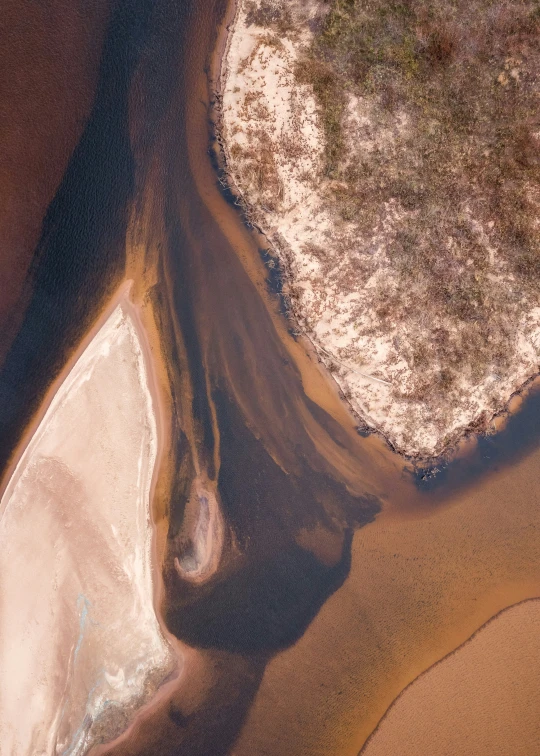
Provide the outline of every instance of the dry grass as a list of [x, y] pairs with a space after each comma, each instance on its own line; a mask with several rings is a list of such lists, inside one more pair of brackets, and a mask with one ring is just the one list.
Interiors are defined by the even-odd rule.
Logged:
[[288, 7], [286, 2], [278, 2], [270, 0], [261, 0], [259, 3], [254, 0], [250, 0], [245, 4], [246, 14], [246, 26], [256, 25], [263, 27], [273, 28], [282, 33], [286, 33], [291, 32], [294, 27], [292, 15]]
[[332, 178], [338, 175], [339, 169], [339, 163], [345, 149], [345, 140], [342, 127], [342, 123], [346, 106], [346, 100], [344, 91], [341, 85], [340, 78], [329, 63], [314, 56], [299, 61], [296, 67], [296, 77], [300, 83], [311, 84], [321, 109], [321, 119], [326, 142], [325, 153], [326, 158], [325, 175]]
[[[477, 272], [485, 257], [472, 224], [462, 215], [466, 201], [479, 225], [494, 223], [487, 236], [522, 279], [536, 285], [540, 269], [538, 203], [530, 194], [540, 181], [540, 111], [538, 99], [540, 40], [540, 6], [535, 1], [439, 0], [333, 0], [324, 24], [299, 68], [300, 79], [311, 81], [320, 104], [327, 141], [327, 170], [345, 179], [350, 189], [343, 208], [346, 217], [352, 215], [351, 204], [357, 212], [369, 213], [366, 203], [376, 206], [396, 198], [409, 214], [392, 253], [405, 257], [410, 271], [410, 250], [422, 239], [422, 253], [417, 255], [417, 267], [436, 261], [440, 269], [440, 251], [449, 235], [456, 241], [462, 256], [472, 255]], [[389, 149], [369, 153], [358, 150], [358, 160], [344, 160], [345, 133], [343, 95], [344, 90], [371, 101], [373, 122], [390, 126], [399, 112], [406, 114], [410, 125], [406, 133]], [[458, 316], [469, 317], [479, 294], [446, 287], [440, 294]], [[444, 272], [452, 276], [451, 265], [444, 265]]]
[[271, 135], [262, 128], [252, 128], [250, 135], [250, 141], [249, 146], [242, 147], [235, 143], [231, 149], [231, 156], [242, 165], [242, 183], [248, 193], [257, 195], [260, 199], [260, 204], [264, 207], [266, 212], [276, 211], [283, 199], [284, 191], [283, 183], [280, 177], [276, 160], [276, 150], [273, 146]]
[[[377, 313], [379, 319], [414, 318], [418, 303], [406, 301], [411, 287], [433, 313], [434, 332], [417, 332], [428, 345], [410, 355], [413, 365], [445, 364], [430, 390], [450, 389], [456, 380], [451, 371], [467, 365], [479, 378], [486, 370], [505, 369], [505, 346], [511, 339], [511, 329], [504, 327], [536, 299], [540, 273], [540, 105], [538, 98], [540, 59], [540, 7], [537, 2], [476, 0], [331, 0], [328, 14], [296, 71], [301, 82], [310, 82], [319, 103], [326, 142], [325, 174], [340, 181], [340, 188], [332, 194], [337, 216], [354, 227], [358, 250], [367, 249], [380, 232], [389, 203], [399, 207], [400, 221], [384, 236], [385, 264], [402, 282], [389, 296], [382, 296]], [[373, 126], [367, 147], [347, 118], [346, 97], [354, 96]], [[467, 323], [467, 338], [456, 338], [460, 323]], [[377, 131], [391, 133], [391, 139], [377, 138]], [[400, 118], [407, 128], [396, 128]]]

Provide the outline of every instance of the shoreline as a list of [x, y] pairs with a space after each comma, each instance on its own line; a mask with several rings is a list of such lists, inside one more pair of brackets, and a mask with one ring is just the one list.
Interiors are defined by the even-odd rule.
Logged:
[[478, 644], [479, 640], [486, 637], [486, 630], [493, 630], [495, 624], [502, 618], [508, 619], [508, 615], [524, 608], [536, 607], [540, 602], [540, 597], [529, 597], [509, 605], [495, 613], [492, 617], [474, 631], [468, 638], [455, 648], [439, 659], [433, 664], [425, 669], [406, 685], [390, 704], [386, 711], [362, 746], [358, 756], [369, 754], [374, 743], [378, 738], [381, 731], [393, 717], [395, 709], [401, 705], [411, 691], [418, 688], [418, 684], [422, 684], [431, 676], [434, 671], [439, 670], [450, 662], [454, 662], [461, 652]]
[[29, 421], [4, 470], [0, 485], [0, 500], [3, 496], [29, 444], [58, 391], [81, 356], [117, 306], [130, 292], [133, 282], [125, 279], [108, 301], [100, 313], [72, 353], [47, 390], [37, 410]]
[[[129, 726], [106, 744], [92, 746], [90, 753], [101, 753], [102, 749], [131, 734], [141, 718], [165, 696], [170, 696], [172, 688], [178, 687], [178, 680], [183, 676], [185, 657], [181, 645], [177, 638], [169, 632], [165, 624], [162, 611], [165, 596], [162, 575], [162, 557], [163, 547], [159, 521], [155, 511], [156, 490], [166, 456], [167, 425], [150, 336], [144, 322], [150, 316], [143, 304], [134, 300], [135, 281], [131, 279], [125, 279], [103, 308], [47, 391], [38, 411], [34, 414], [13, 454], [2, 481], [1, 498], [8, 502], [10, 488], [17, 484], [20, 464], [24, 464], [26, 454], [35, 438], [41, 424], [62, 387], [69, 379], [82, 356], [107, 322], [116, 309], [121, 308], [131, 321], [136, 333], [145, 372], [145, 389], [148, 393], [156, 435], [156, 448], [148, 495], [148, 508], [146, 514], [149, 539], [149, 555], [152, 586], [152, 610], [164, 643], [168, 646], [170, 658], [163, 680], [156, 679], [155, 693], [139, 708], [135, 708]], [[155, 675], [155, 671], [150, 671], [149, 675]], [[4, 513], [2, 509], [0, 520]]]
[[[131, 281], [124, 297], [124, 303], [138, 329], [139, 340], [145, 365], [148, 387], [152, 400], [157, 433], [157, 449], [149, 494], [149, 520], [152, 531], [151, 548], [153, 583], [153, 599], [154, 611], [162, 633], [177, 656], [178, 667], [172, 674], [175, 681], [181, 676], [184, 660], [180, 650], [180, 642], [167, 628], [163, 618], [161, 609], [165, 598], [164, 584], [162, 574], [164, 548], [159, 542], [161, 536], [159, 524], [155, 511], [158, 483], [164, 471], [168, 437], [163, 398], [161, 394], [156, 359], [152, 352], [152, 345], [148, 328], [145, 325], [145, 313], [143, 305], [135, 302], [129, 295], [135, 284]], [[137, 713], [131, 726], [136, 722], [140, 709]], [[150, 700], [143, 708], [150, 705]]]
[[[485, 411], [472, 421], [450, 433], [447, 441], [432, 454], [408, 451], [405, 447], [392, 441], [387, 433], [377, 427], [353, 408], [335, 377], [323, 360], [316, 345], [301, 327], [287, 291], [293, 279], [287, 269], [287, 254], [272, 241], [256, 219], [253, 207], [235, 181], [225, 135], [223, 103], [224, 90], [229, 71], [227, 58], [238, 21], [242, 0], [231, 0], [213, 55], [209, 78], [211, 98], [210, 105], [211, 151], [216, 167], [218, 182], [225, 199], [234, 204], [248, 230], [264, 239], [268, 254], [274, 262], [271, 275], [278, 280], [280, 291], [276, 292], [285, 310], [285, 319], [290, 322], [293, 338], [302, 342], [304, 348], [326, 380], [330, 382], [357, 426], [357, 431], [360, 435], [375, 436], [381, 439], [390, 451], [398, 454], [407, 462], [412, 464], [415, 472], [431, 475], [434, 468], [441, 464], [445, 465], [458, 458], [469, 454], [479, 438], [488, 437], [503, 431], [509, 418], [515, 414], [534, 389], [540, 385], [540, 369], [520, 382], [498, 409], [486, 416]], [[367, 380], [380, 381], [376, 377], [366, 376]], [[271, 267], [263, 260], [267, 270]]]
[[[153, 710], [158, 709], [165, 701], [170, 700], [187, 671], [187, 648], [167, 629], [162, 610], [165, 598], [165, 589], [162, 572], [166, 546], [167, 528], [163, 533], [159, 523], [163, 521], [168, 525], [167, 517], [158, 518], [156, 511], [159, 504], [158, 487], [163, 475], [167, 476], [166, 465], [166, 451], [170, 433], [165, 415], [163, 382], [160, 378], [163, 359], [160, 339], [151, 304], [144, 301], [146, 290], [144, 284], [138, 296], [140, 282], [134, 279], [126, 279], [115, 296], [115, 300], [121, 301], [136, 325], [144, 361], [149, 392], [151, 396], [157, 435], [157, 449], [149, 495], [149, 521], [152, 532], [151, 541], [151, 552], [153, 583], [153, 608], [161, 633], [169, 646], [174, 660], [174, 667], [156, 689], [151, 698], [136, 710], [127, 728], [114, 738], [91, 748], [89, 754], [100, 756], [130, 741], [140, 725]], [[112, 302], [106, 309], [114, 309]]]

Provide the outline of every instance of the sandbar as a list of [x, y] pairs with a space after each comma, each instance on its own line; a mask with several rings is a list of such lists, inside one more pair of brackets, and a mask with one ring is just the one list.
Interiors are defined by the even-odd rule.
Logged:
[[129, 284], [124, 285], [114, 298], [89, 341], [61, 381], [18, 461], [0, 502], [0, 677], [0, 736], [2, 747], [13, 756], [36, 754], [83, 754], [94, 744], [108, 741], [126, 728], [135, 710], [145, 703], [177, 664], [154, 609], [153, 532], [150, 509], [153, 480], [158, 455], [159, 417], [152, 392], [145, 337], [129, 299]]

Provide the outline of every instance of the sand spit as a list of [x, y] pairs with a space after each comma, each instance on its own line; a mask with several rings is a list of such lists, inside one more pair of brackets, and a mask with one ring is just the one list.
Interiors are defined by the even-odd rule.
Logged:
[[151, 486], [158, 450], [157, 409], [149, 388], [149, 367], [145, 361], [143, 338], [124, 287], [113, 303], [114, 308], [61, 383], [19, 461], [2, 498], [0, 528], [0, 678], [0, 740], [4, 751], [12, 756], [40, 754], [83, 754], [94, 744], [111, 739], [127, 726], [133, 714], [153, 693], [173, 667], [173, 656], [155, 615], [152, 564]]
[[[476, 239], [480, 257], [478, 277], [490, 301], [499, 302], [500, 315], [492, 321], [490, 337], [478, 330], [474, 313], [465, 321], [441, 314], [431, 315], [422, 304], [427, 298], [421, 278], [408, 284], [404, 292], [394, 258], [388, 250], [409, 216], [397, 199], [379, 207], [379, 220], [360, 235], [354, 218], [340, 216], [340, 199], [352, 191], [347, 184], [324, 175], [324, 131], [312, 85], [299, 82], [296, 67], [329, 5], [312, 0], [308, 3], [282, 3], [277, 0], [238, 0], [222, 71], [219, 98], [219, 130], [229, 182], [252, 223], [264, 231], [284, 270], [291, 310], [300, 331], [311, 341], [320, 360], [329, 370], [350, 406], [362, 422], [382, 433], [396, 449], [411, 456], [434, 457], [450, 446], [468, 429], [489, 429], [489, 421], [538, 370], [540, 350], [540, 308], [534, 294], [527, 295], [490, 240], [493, 221], [480, 222], [464, 202], [461, 219]], [[389, 153], [407, 140], [407, 114], [398, 114], [390, 128], [379, 122], [376, 104], [353, 97], [348, 101], [344, 126], [351, 156]], [[466, 256], [461, 261], [457, 247], [453, 264], [464, 281], [477, 262]], [[444, 358], [462, 350], [469, 355], [457, 375]], [[402, 301], [404, 316], [390, 316], [385, 302]], [[448, 348], [439, 348], [439, 338], [449, 339]], [[476, 338], [479, 350], [468, 348]]]
[[492, 756], [526, 756], [540, 751], [540, 723], [537, 716], [540, 694], [540, 600], [532, 600], [506, 610], [477, 632], [472, 639], [428, 671], [404, 691], [389, 711], [361, 753], [366, 756], [385, 756], [397, 752], [400, 756], [470, 754]]

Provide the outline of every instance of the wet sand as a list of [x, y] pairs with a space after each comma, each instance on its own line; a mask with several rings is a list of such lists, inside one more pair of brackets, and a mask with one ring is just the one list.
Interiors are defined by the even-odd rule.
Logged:
[[[190, 159], [188, 165], [169, 166], [175, 177], [181, 233], [162, 237], [170, 252], [165, 270], [171, 313], [176, 313], [185, 369], [191, 373], [190, 396], [194, 414], [190, 425], [199, 454], [205, 450], [218, 469], [225, 522], [238, 538], [254, 539], [259, 554], [221, 563], [221, 574], [199, 594], [181, 585], [172, 570], [166, 578], [170, 626], [178, 636], [201, 649], [195, 656], [215, 676], [204, 705], [186, 720], [171, 715], [164, 703], [148, 714], [136, 738], [113, 753], [161, 752], [165, 753], [308, 754], [356, 753], [393, 700], [411, 680], [461, 643], [500, 609], [540, 592], [535, 498], [537, 459], [533, 434], [520, 450], [519, 422], [495, 467], [480, 453], [474, 475], [452, 487], [452, 467], [444, 490], [419, 490], [404, 472], [404, 463], [375, 438], [361, 439], [331, 386], [299, 342], [292, 338], [267, 285], [267, 275], [252, 238], [240, 225], [237, 212], [221, 196], [206, 151], [205, 121], [209, 99], [204, 54], [212, 38], [211, 24], [199, 21], [192, 31], [189, 53], [182, 61], [182, 85], [191, 95], [173, 108]], [[342, 587], [334, 583], [332, 593], [306, 624], [277, 643], [264, 625], [249, 625], [249, 610], [232, 590], [239, 570], [246, 576], [242, 586], [267, 623], [267, 606], [285, 605], [292, 586], [306, 587], [299, 563], [287, 564], [290, 580], [266, 587], [254, 566], [258, 562], [271, 572], [286, 553], [289, 541], [276, 536], [275, 523], [323, 564], [334, 565], [346, 552], [344, 533], [362, 506], [347, 499], [349, 492], [377, 495], [384, 512], [357, 532], [352, 543], [352, 560]], [[213, 728], [218, 721], [241, 721], [249, 710], [237, 744], [228, 746], [235, 724], [219, 738]], [[190, 706], [188, 684], [173, 695], [169, 706], [184, 713]], [[240, 678], [245, 686], [234, 703], [220, 696], [225, 678], [235, 690]], [[278, 482], [272, 469], [275, 462], [288, 474]], [[170, 511], [173, 535], [182, 510]], [[345, 488], [330, 491], [328, 478], [345, 483]], [[284, 614], [275, 624], [299, 622]], [[159, 147], [167, 156], [174, 153], [165, 143]], [[267, 664], [254, 704], [250, 703]], [[273, 462], [264, 457], [259, 440]], [[223, 601], [233, 604], [224, 614]], [[237, 611], [246, 618], [237, 625]]]
[[[540, 460], [538, 450], [513, 468], [496, 474], [450, 503], [422, 516], [383, 515], [356, 534], [350, 573], [342, 588], [330, 598], [301, 640], [269, 665], [244, 730], [233, 751], [236, 756], [253, 753], [279, 755], [286, 749], [295, 754], [356, 754], [398, 694], [419, 675], [458, 646], [500, 610], [524, 599], [540, 595], [540, 562], [538, 492], [529, 481], [535, 481]], [[538, 691], [526, 702], [532, 712], [538, 710]]]
[[[398, 692], [415, 676], [462, 642], [497, 611], [526, 597], [538, 595], [539, 555], [535, 537], [537, 525], [536, 499], [538, 450], [531, 439], [539, 438], [532, 428], [529, 444], [513, 457], [527, 413], [519, 418], [502, 456], [497, 450], [497, 439], [491, 441], [495, 465], [483, 457], [473, 477], [452, 491], [452, 470], [447, 477], [447, 491], [440, 495], [421, 492], [400, 476], [399, 459], [376, 446], [374, 439], [351, 441], [351, 420], [339, 414], [328, 387], [318, 383], [317, 368], [308, 362], [276, 314], [277, 306], [267, 294], [261, 264], [233, 220], [231, 210], [213, 192], [210, 173], [202, 157], [204, 140], [200, 122], [188, 132], [192, 154], [199, 143], [198, 162], [191, 160], [198, 189], [260, 293], [282, 342], [297, 360], [306, 393], [315, 385], [319, 392], [311, 394], [320, 406], [333, 410], [344, 432], [341, 442], [354, 448], [352, 464], [347, 467], [347, 451], [340, 449], [338, 469], [351, 486], [359, 469], [365, 486], [370, 478], [366, 469], [370, 456], [377, 459], [382, 477], [383, 514], [355, 535], [351, 571], [344, 585], [329, 600], [295, 646], [276, 657], [268, 667], [259, 692], [234, 753], [348, 753], [356, 752]], [[320, 427], [311, 436], [329, 459], [335, 459], [331, 444]], [[266, 384], [262, 358], [258, 353], [257, 396], [272, 395]], [[292, 428], [279, 426], [280, 413], [273, 411], [268, 422], [286, 438]], [[267, 431], [252, 413], [249, 420], [268, 441]], [[416, 586], [407, 566], [416, 563]], [[318, 532], [318, 553], [323, 555], [323, 535]], [[398, 641], [401, 651], [397, 659], [392, 645]], [[378, 657], [378, 649], [384, 642], [386, 653]], [[265, 349], [271, 349], [271, 338], [266, 338]], [[471, 564], [459, 554], [467, 554], [472, 560]]]

